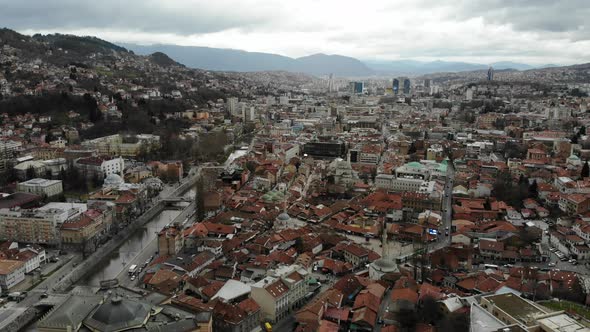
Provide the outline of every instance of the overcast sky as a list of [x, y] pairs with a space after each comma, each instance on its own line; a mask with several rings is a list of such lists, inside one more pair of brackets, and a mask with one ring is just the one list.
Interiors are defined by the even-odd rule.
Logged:
[[513, 61], [534, 64], [570, 64], [590, 61], [590, 0], [403, 0], [159, 0], [106, 0], [96, 1], [74, 0], [0, 0], [0, 24], [26, 34], [59, 32], [81, 35], [92, 35], [114, 42], [149, 44], [159, 43], [230, 48], [275, 53], [295, 57], [317, 53], [349, 55], [364, 60], [416, 59], [421, 60], [452, 60], [485, 63], [500, 61]]

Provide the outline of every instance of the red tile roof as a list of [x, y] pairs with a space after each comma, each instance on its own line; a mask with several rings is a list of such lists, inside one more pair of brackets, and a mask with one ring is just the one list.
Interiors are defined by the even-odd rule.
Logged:
[[401, 289], [396, 289], [392, 290], [391, 294], [391, 298], [393, 302], [404, 300], [414, 304], [416, 304], [418, 300], [418, 294], [414, 291], [408, 288], [403, 288]]
[[279, 298], [285, 295], [288, 291], [288, 287], [283, 281], [279, 279], [265, 288], [275, 299]]

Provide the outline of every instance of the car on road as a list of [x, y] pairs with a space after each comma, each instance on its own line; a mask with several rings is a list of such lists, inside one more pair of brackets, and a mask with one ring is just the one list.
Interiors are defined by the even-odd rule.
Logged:
[[135, 281], [136, 280], [136, 276], [134, 275], [132, 275], [130, 279], [131, 281]]
[[548, 267], [555, 267], [556, 265], [556, 263], [550, 262], [552, 263], [548, 263]]
[[42, 293], [40, 296], [40, 298], [47, 298], [48, 296], [48, 294], [46, 293]]

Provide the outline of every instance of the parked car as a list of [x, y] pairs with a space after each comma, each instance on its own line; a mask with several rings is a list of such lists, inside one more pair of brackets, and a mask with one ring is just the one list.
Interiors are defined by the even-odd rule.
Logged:
[[553, 263], [549, 263], [548, 266], [551, 267], [555, 267], [556, 265], [556, 264], [552, 262]]

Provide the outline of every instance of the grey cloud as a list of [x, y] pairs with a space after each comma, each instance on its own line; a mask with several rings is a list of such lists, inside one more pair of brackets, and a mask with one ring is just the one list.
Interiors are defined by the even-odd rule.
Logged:
[[590, 28], [586, 22], [590, 14], [590, 8], [588, 0], [568, 0], [564, 1], [548, 0], [524, 0], [520, 1], [502, 0], [475, 1], [470, 0], [463, 0], [461, 4], [453, 14], [461, 18], [483, 17], [487, 23], [496, 24], [507, 24], [513, 27], [516, 31], [558, 34], [572, 40], [590, 40]]
[[267, 14], [274, 9], [269, 7], [261, 8], [234, 8], [230, 5], [224, 6], [227, 1], [199, 1], [192, 5], [188, 2], [179, 2], [185, 6], [173, 7], [171, 1], [142, 0], [104, 0], [100, 1], [66, 0], [22, 0], [18, 1], [0, 0], [0, 24], [7, 27], [17, 29], [74, 29], [89, 28], [160, 33], [169, 33], [179, 35], [187, 35], [216, 32], [234, 28], [248, 29], [257, 26], [262, 26], [271, 22], [273, 15]]

